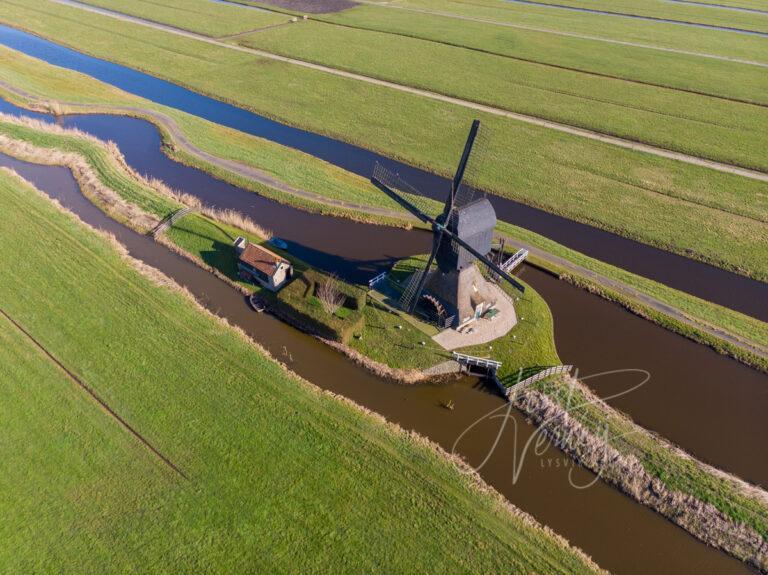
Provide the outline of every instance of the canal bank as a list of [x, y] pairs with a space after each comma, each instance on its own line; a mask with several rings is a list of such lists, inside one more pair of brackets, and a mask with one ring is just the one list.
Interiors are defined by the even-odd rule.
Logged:
[[[409, 429], [413, 429], [435, 440], [448, 450], [454, 449], [471, 464], [479, 467], [483, 477], [518, 506], [528, 511], [587, 551], [603, 566], [617, 572], [640, 573], [669, 571], [682, 572], [714, 571], [724, 573], [748, 572], [743, 565], [699, 543], [660, 517], [599, 482], [586, 489], [576, 489], [573, 485], [583, 486], [593, 482], [594, 476], [573, 464], [558, 451], [521, 452], [524, 442], [535, 437], [535, 430], [512, 410], [496, 396], [468, 379], [443, 387], [425, 385], [406, 387], [387, 384], [350, 364], [336, 353], [268, 316], [250, 312], [242, 296], [203, 270], [151, 241], [113, 222], [80, 195], [76, 185], [66, 170], [28, 165], [5, 157], [3, 163], [14, 168], [79, 214], [85, 221], [114, 233], [128, 248], [132, 255], [160, 269], [190, 289], [205, 306], [245, 330], [298, 373], [321, 386], [345, 395]], [[493, 415], [507, 414], [509, 431], [497, 441], [499, 422]], [[456, 407], [452, 412], [440, 406], [450, 399]]]

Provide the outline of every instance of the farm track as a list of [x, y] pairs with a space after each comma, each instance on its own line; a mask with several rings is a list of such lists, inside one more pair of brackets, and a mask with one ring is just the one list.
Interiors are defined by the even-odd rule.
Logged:
[[54, 364], [74, 383], [79, 387], [98, 404], [100, 408], [158, 458], [161, 462], [183, 478], [188, 479], [184, 472], [165, 456], [114, 410], [91, 388], [86, 384], [40, 343], [35, 337], [16, 321], [4, 310], [0, 307], [0, 314], [4, 317]]
[[418, 13], [492, 25], [549, 34], [620, 45], [706, 58], [742, 64], [768, 68], [768, 62], [763, 62], [705, 53], [658, 46], [636, 42], [617, 40], [596, 36], [536, 27], [462, 15], [454, 13], [415, 8], [393, 4], [386, 4], [361, 0], [357, 0], [359, 3], [383, 8], [396, 9]]
[[[168, 133], [175, 147], [214, 166], [225, 169], [243, 177], [249, 178], [293, 196], [331, 207], [339, 207], [360, 212], [366, 215], [383, 216], [411, 221], [408, 215], [401, 211], [349, 203], [325, 197], [321, 195], [289, 186], [252, 167], [213, 155], [200, 149], [187, 139], [183, 132], [172, 118], [160, 112], [135, 106], [98, 106], [60, 102], [64, 107], [76, 109], [83, 114], [108, 113], [134, 115], [148, 120]], [[640, 303], [650, 309], [663, 314], [701, 332], [725, 341], [762, 358], [768, 358], [768, 348], [756, 342], [743, 338], [702, 321], [690, 317], [679, 310], [623, 282], [615, 280], [534, 246], [502, 234], [510, 246], [528, 249], [533, 256], [548, 265], [559, 268], [576, 277], [581, 277]], [[34, 95], [0, 80], [0, 88], [28, 101], [36, 101]]]
[[679, 161], [757, 180], [768, 182], [768, 173], [762, 172], [666, 149], [643, 143], [515, 112], [422, 89], [400, 84], [297, 59], [278, 55], [272, 53], [220, 41], [210, 37], [162, 24], [112, 11], [83, 4], [74, 0], [51, 0], [59, 4], [79, 9], [126, 22], [140, 25], [225, 48], [342, 77], [388, 88], [414, 95], [459, 106], [500, 117], [504, 117], [541, 127], [632, 150]]

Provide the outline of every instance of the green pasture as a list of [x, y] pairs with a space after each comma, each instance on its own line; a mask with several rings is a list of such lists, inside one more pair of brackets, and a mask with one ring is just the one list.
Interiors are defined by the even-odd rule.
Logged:
[[87, 0], [87, 4], [112, 10], [116, 10], [127, 14], [214, 37], [231, 35], [288, 22], [290, 17], [282, 14], [250, 8], [224, 5], [208, 0], [132, 0], [126, 3], [119, 0]]
[[424, 444], [297, 379], [234, 331], [198, 310], [182, 295], [158, 286], [131, 267], [105, 240], [8, 175], [0, 175], [0, 207], [16, 224], [0, 228], [4, 280], [0, 286], [0, 307], [187, 476], [186, 480], [171, 471], [84, 393], [4, 319], [0, 319], [0, 379], [6, 399], [0, 407], [4, 439], [0, 447], [7, 472], [2, 474], [0, 563], [18, 572], [118, 572], [161, 570], [170, 564], [176, 572], [429, 570], [434, 571], [533, 571], [545, 564], [549, 572], [589, 572], [585, 562], [541, 530], [509, 512], [496, 497], [476, 490], [470, 478]]
[[512, 111], [738, 165], [768, 170], [768, 112], [765, 108], [668, 89], [559, 69], [415, 38], [309, 21], [234, 38], [238, 44], [366, 75]]
[[[764, 67], [742, 64], [697, 56], [604, 42], [599, 40], [543, 32], [521, 28], [514, 28], [396, 9], [386, 9], [365, 5], [347, 11], [313, 17], [325, 21], [364, 30], [379, 31], [467, 48], [552, 68], [555, 74], [560, 67], [593, 75], [603, 75], [656, 86], [666, 87], [763, 104], [768, 103], [768, 81]], [[761, 52], [753, 51], [748, 59], [768, 61], [768, 48]]]
[[768, 14], [751, 13], [673, 2], [669, 2], [662, 0], [647, 0], [641, 3], [630, 0], [611, 0], [607, 2], [599, 0], [537, 0], [544, 4], [550, 4], [580, 8], [599, 10], [612, 13], [634, 15], [710, 25], [756, 31], [768, 32]]

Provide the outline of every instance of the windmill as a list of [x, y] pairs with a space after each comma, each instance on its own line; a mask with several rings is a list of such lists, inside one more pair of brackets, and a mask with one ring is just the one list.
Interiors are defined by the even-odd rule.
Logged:
[[[432, 304], [436, 311], [442, 327], [458, 327], [476, 318], [495, 303], [497, 291], [490, 286], [475, 264], [482, 264], [493, 278], [506, 281], [522, 293], [526, 289], [489, 257], [496, 219], [495, 211], [485, 195], [478, 195], [472, 187], [464, 183], [465, 172], [480, 128], [480, 120], [474, 120], [442, 212], [434, 218], [405, 196], [403, 192], [416, 197], [422, 195], [377, 162], [371, 182], [422, 221], [431, 225], [433, 233], [433, 246], [425, 267], [411, 276], [400, 299], [400, 306], [410, 313], [414, 312], [422, 299]], [[436, 270], [432, 270], [433, 263], [437, 264]]]

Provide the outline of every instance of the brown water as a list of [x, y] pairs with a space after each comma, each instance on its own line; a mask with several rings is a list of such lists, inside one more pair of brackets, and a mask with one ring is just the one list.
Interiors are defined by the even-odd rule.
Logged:
[[[542, 454], [525, 451], [525, 444], [536, 430], [479, 381], [465, 378], [448, 385], [399, 386], [377, 379], [313, 339], [264, 314], [252, 313], [242, 296], [226, 284], [148, 238], [115, 223], [83, 197], [70, 173], [62, 168], [35, 166], [0, 155], [0, 165], [12, 167], [90, 224], [112, 232], [129, 250], [132, 255], [159, 269], [187, 287], [208, 309], [236, 324], [302, 376], [323, 388], [342, 394], [409, 429], [413, 429], [461, 455], [472, 465], [483, 464], [479, 471], [485, 480], [514, 503], [592, 555], [600, 565], [617, 573], [750, 573], [744, 565], [702, 544], [666, 520], [599, 481], [582, 490], [574, 487], [587, 485], [595, 479], [591, 473], [577, 467], [559, 451], [549, 446]], [[440, 405], [451, 399], [456, 407], [451, 412]], [[506, 413], [508, 421], [497, 444], [501, 424]], [[526, 269], [527, 280], [534, 280], [539, 276]]]

